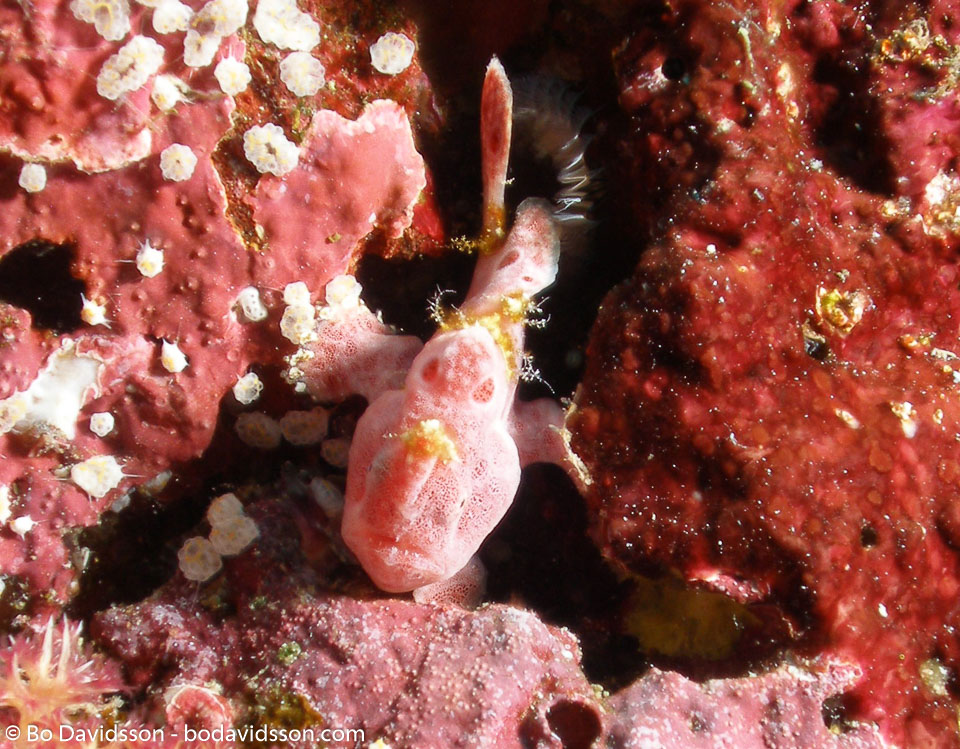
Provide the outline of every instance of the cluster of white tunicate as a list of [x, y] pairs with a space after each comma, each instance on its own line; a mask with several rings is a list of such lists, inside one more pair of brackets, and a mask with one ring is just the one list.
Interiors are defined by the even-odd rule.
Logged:
[[180, 101], [184, 100], [184, 95], [186, 88], [185, 84], [175, 76], [167, 74], [159, 75], [154, 79], [151, 94], [151, 98], [155, 105], [162, 111], [167, 112], [172, 110]]
[[85, 295], [81, 294], [82, 305], [80, 314], [82, 321], [89, 325], [104, 325], [109, 327], [109, 322], [106, 316], [106, 306], [93, 300], [87, 299]]
[[159, 274], [163, 269], [164, 265], [164, 255], [163, 250], [152, 246], [149, 239], [139, 246], [136, 258], [136, 265], [139, 272], [146, 278], [152, 278]]
[[199, 582], [203, 582], [211, 578], [222, 569], [222, 559], [209, 540], [198, 536], [188, 539], [178, 551], [178, 567], [188, 580]]
[[312, 305], [292, 305], [285, 308], [280, 324], [280, 328], [282, 335], [293, 343], [299, 345], [307, 343], [316, 339], [315, 327], [316, 323], [316, 311]]
[[244, 513], [243, 505], [234, 494], [229, 493], [216, 497], [208, 509], [206, 517], [211, 526], [211, 532], [208, 539], [198, 536], [188, 539], [178, 552], [179, 568], [187, 579], [197, 582], [203, 582], [210, 579], [223, 568], [222, 557], [238, 555], [259, 537], [259, 530], [255, 522]]
[[142, 36], [135, 36], [125, 45], [105, 61], [97, 77], [97, 90], [100, 95], [109, 100], [116, 100], [125, 94], [141, 88], [163, 63], [164, 48], [153, 39]]
[[19, 175], [18, 183], [21, 188], [30, 193], [36, 193], [41, 191], [45, 188], [47, 180], [46, 170], [42, 165], [34, 163], [26, 163], [22, 168]]
[[363, 305], [361, 298], [362, 287], [353, 275], [347, 274], [342, 274], [329, 281], [325, 288], [325, 297], [326, 305], [320, 308], [319, 313], [321, 320], [335, 320], [340, 318], [345, 314], [356, 310]]
[[243, 62], [231, 57], [226, 57], [219, 62], [214, 70], [214, 74], [222, 91], [229, 95], [234, 96], [245, 90], [251, 81], [251, 74], [248, 66]]
[[156, 5], [153, 15], [152, 22], [154, 30], [160, 34], [166, 34], [184, 31], [188, 30], [193, 13], [191, 8], [178, 0], [163, 0]]
[[98, 412], [91, 415], [89, 425], [91, 432], [101, 437], [104, 437], [114, 430], [115, 420], [112, 414], [108, 412]]
[[310, 410], [304, 411], [295, 410], [286, 412], [279, 423], [284, 438], [293, 445], [302, 446], [317, 444], [326, 436], [329, 422], [329, 415], [325, 409], [318, 407]]
[[172, 181], [186, 181], [193, 175], [198, 161], [197, 157], [188, 146], [176, 143], [170, 145], [161, 152], [160, 157], [161, 171], [165, 180]]
[[342, 512], [344, 504], [344, 497], [342, 492], [337, 486], [327, 479], [321, 477], [317, 477], [311, 480], [309, 487], [314, 500], [327, 516], [331, 518], [339, 516]]
[[161, 346], [161, 363], [165, 370], [171, 373], [178, 373], [184, 370], [188, 365], [188, 359], [175, 342], [170, 342], [164, 339]]
[[263, 383], [256, 373], [249, 372], [238, 379], [232, 389], [234, 396], [238, 402], [244, 405], [248, 405], [257, 400], [260, 396], [264, 387]]
[[239, 554], [247, 548], [259, 535], [259, 530], [255, 522], [245, 515], [230, 518], [212, 528], [209, 538], [215, 550], [223, 556], [231, 556]]
[[244, 506], [233, 492], [223, 494], [215, 498], [208, 507], [206, 514], [206, 518], [210, 525], [214, 526], [222, 524], [232, 518], [244, 515]]
[[127, 0], [73, 0], [69, 9], [78, 20], [93, 24], [98, 34], [108, 41], [120, 41], [130, 30], [130, 8]]
[[273, 44], [282, 49], [305, 51], [312, 50], [320, 41], [319, 26], [308, 14], [299, 10], [294, 0], [259, 0], [253, 20], [253, 24], [259, 36], [265, 43]]
[[250, 286], [241, 290], [237, 297], [236, 303], [245, 319], [251, 322], [259, 322], [265, 319], [268, 315], [268, 310], [263, 303], [257, 288]]
[[348, 467], [350, 446], [350, 440], [345, 438], [332, 438], [324, 441], [321, 445], [321, 456], [327, 463], [336, 468], [346, 469]]
[[254, 521], [245, 514], [243, 506], [234, 493], [227, 493], [214, 499], [205, 515], [212, 528], [209, 538], [215, 550], [222, 556], [232, 556], [240, 553], [259, 537], [259, 530]]
[[282, 432], [278, 422], [263, 412], [250, 412], [239, 415], [235, 424], [235, 430], [241, 441], [252, 447], [260, 449], [275, 449], [281, 444]]
[[271, 173], [278, 176], [282, 176], [296, 167], [299, 157], [299, 150], [297, 146], [286, 138], [282, 129], [276, 124], [270, 123], [263, 126], [253, 126], [244, 133], [243, 139], [245, 156], [257, 169], [261, 173]]
[[353, 275], [345, 274], [334, 277], [325, 287], [325, 300], [328, 305], [336, 305], [345, 308], [354, 309], [360, 306], [360, 298], [362, 291], [362, 287]]
[[309, 290], [304, 282], [296, 282], [287, 285], [284, 290], [284, 302], [288, 305], [285, 309], [281, 320], [280, 327], [282, 335], [293, 343], [299, 345], [309, 342], [316, 339], [316, 310], [310, 301]]
[[291, 92], [297, 96], [309, 96], [315, 94], [325, 82], [325, 69], [321, 62], [314, 57], [308, 52], [293, 52], [283, 59], [280, 65], [280, 77], [282, 81]]
[[247, 0], [211, 0], [200, 9], [192, 18], [184, 42], [184, 62], [190, 67], [202, 67], [210, 64], [220, 46], [222, 38], [234, 33], [245, 23], [248, 10]]
[[413, 58], [415, 47], [413, 42], [402, 33], [388, 32], [380, 37], [370, 48], [371, 63], [375, 70], [383, 74], [396, 75], [404, 71], [410, 64]]
[[114, 457], [110, 455], [93, 456], [72, 466], [70, 473], [71, 481], [92, 497], [101, 498], [118, 486], [123, 477], [122, 469]]

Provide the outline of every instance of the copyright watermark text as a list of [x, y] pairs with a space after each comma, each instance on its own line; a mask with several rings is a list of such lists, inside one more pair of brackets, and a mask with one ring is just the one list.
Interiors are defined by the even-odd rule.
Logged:
[[57, 741], [61, 744], [78, 743], [86, 746], [125, 742], [162, 743], [169, 736], [190, 743], [198, 742], [203, 743], [212, 742], [289, 744], [302, 742], [324, 745], [352, 744], [365, 741], [364, 729], [314, 728], [290, 729], [279, 727], [262, 726], [220, 727], [212, 729], [183, 726], [173, 727], [150, 727], [121, 725], [86, 727], [64, 724], [54, 728], [32, 725], [28, 725], [23, 729], [16, 725], [6, 726], [1, 733], [7, 741], [48, 742]]

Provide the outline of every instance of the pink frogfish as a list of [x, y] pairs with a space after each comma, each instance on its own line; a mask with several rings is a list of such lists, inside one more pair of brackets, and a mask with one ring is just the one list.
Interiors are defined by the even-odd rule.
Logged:
[[[523, 464], [543, 460], [559, 463], [583, 483], [564, 438], [564, 411], [551, 399], [518, 404], [515, 396], [523, 364], [524, 325], [536, 307], [534, 297], [555, 281], [560, 249], [550, 203], [530, 198], [519, 206], [513, 225], [505, 232], [504, 190], [511, 136], [512, 92], [500, 62], [492, 60], [485, 79], [481, 115], [484, 197], [484, 223], [480, 255], [466, 300], [460, 308], [441, 314], [439, 331], [422, 347], [391, 335], [362, 305], [351, 314], [366, 321], [365, 357], [375, 360], [379, 345], [393, 368], [405, 358], [396, 354], [399, 345], [411, 361], [400, 388], [364, 394], [372, 401], [357, 425], [350, 451], [341, 536], [377, 586], [388, 592], [413, 591], [418, 600], [467, 602], [482, 583], [482, 567], [473, 555], [505, 514], [516, 495]], [[352, 325], [332, 314], [328, 323], [319, 327], [315, 349], [332, 353]], [[403, 374], [384, 367], [376, 379], [383, 382], [398, 381]], [[341, 365], [337, 381], [349, 384], [350, 370]], [[317, 394], [308, 373], [307, 388]]]

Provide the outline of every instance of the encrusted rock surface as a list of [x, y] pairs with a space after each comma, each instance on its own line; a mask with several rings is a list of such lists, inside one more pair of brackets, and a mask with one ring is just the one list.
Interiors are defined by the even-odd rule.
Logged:
[[936, 66], [919, 58], [952, 56], [955, 9], [944, 3], [929, 14], [913, 3], [681, 3], [617, 52], [621, 104], [633, 119], [632, 134], [624, 138], [637, 223], [656, 233], [634, 276], [606, 298], [589, 346], [587, 372], [576, 402], [574, 446], [591, 469], [595, 536], [611, 557], [641, 570], [655, 563], [746, 600], [776, 604], [791, 617], [797, 649], [837, 655], [862, 666], [863, 678], [850, 692], [848, 717], [879, 721], [887, 739], [913, 746], [956, 744], [956, 709], [947, 687], [929, 678], [931, 671], [954, 674], [958, 663], [960, 561], [955, 508], [960, 454], [955, 366], [960, 306], [953, 211], [953, 95], [933, 96], [939, 85], [952, 92], [955, 61]]
[[179, 575], [145, 602], [103, 612], [93, 625], [97, 641], [125, 665], [135, 687], [146, 688], [149, 701], [161, 706], [177, 685], [200, 685], [214, 689], [232, 705], [239, 724], [263, 725], [291, 718], [301, 726], [320, 725], [363, 729], [368, 743], [380, 737], [392, 747], [485, 746], [521, 747], [526, 734], [544, 736], [544, 746], [560, 746], [550, 723], [550, 711], [572, 710], [597, 737], [602, 727], [600, 701], [579, 667], [579, 646], [570, 632], [545, 625], [533, 613], [498, 604], [473, 613], [456, 607], [423, 606], [404, 600], [363, 600], [324, 592], [301, 556], [297, 525], [312, 522], [285, 500], [264, 500], [246, 508], [261, 528], [261, 538], [244, 555], [225, 562], [225, 574], [198, 597], [195, 585]]

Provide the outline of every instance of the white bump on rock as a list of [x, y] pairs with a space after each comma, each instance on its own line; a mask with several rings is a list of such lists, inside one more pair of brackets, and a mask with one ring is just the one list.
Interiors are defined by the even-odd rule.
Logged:
[[42, 165], [34, 163], [26, 163], [22, 168], [19, 175], [18, 183], [21, 188], [30, 193], [37, 193], [41, 191], [45, 188], [47, 180], [46, 170]]
[[112, 455], [99, 455], [71, 466], [70, 477], [74, 484], [94, 498], [101, 498], [118, 486], [123, 477], [122, 469]]
[[404, 71], [411, 63], [415, 50], [415, 44], [402, 33], [388, 32], [380, 37], [370, 48], [371, 63], [376, 71], [388, 75], [396, 75]]

